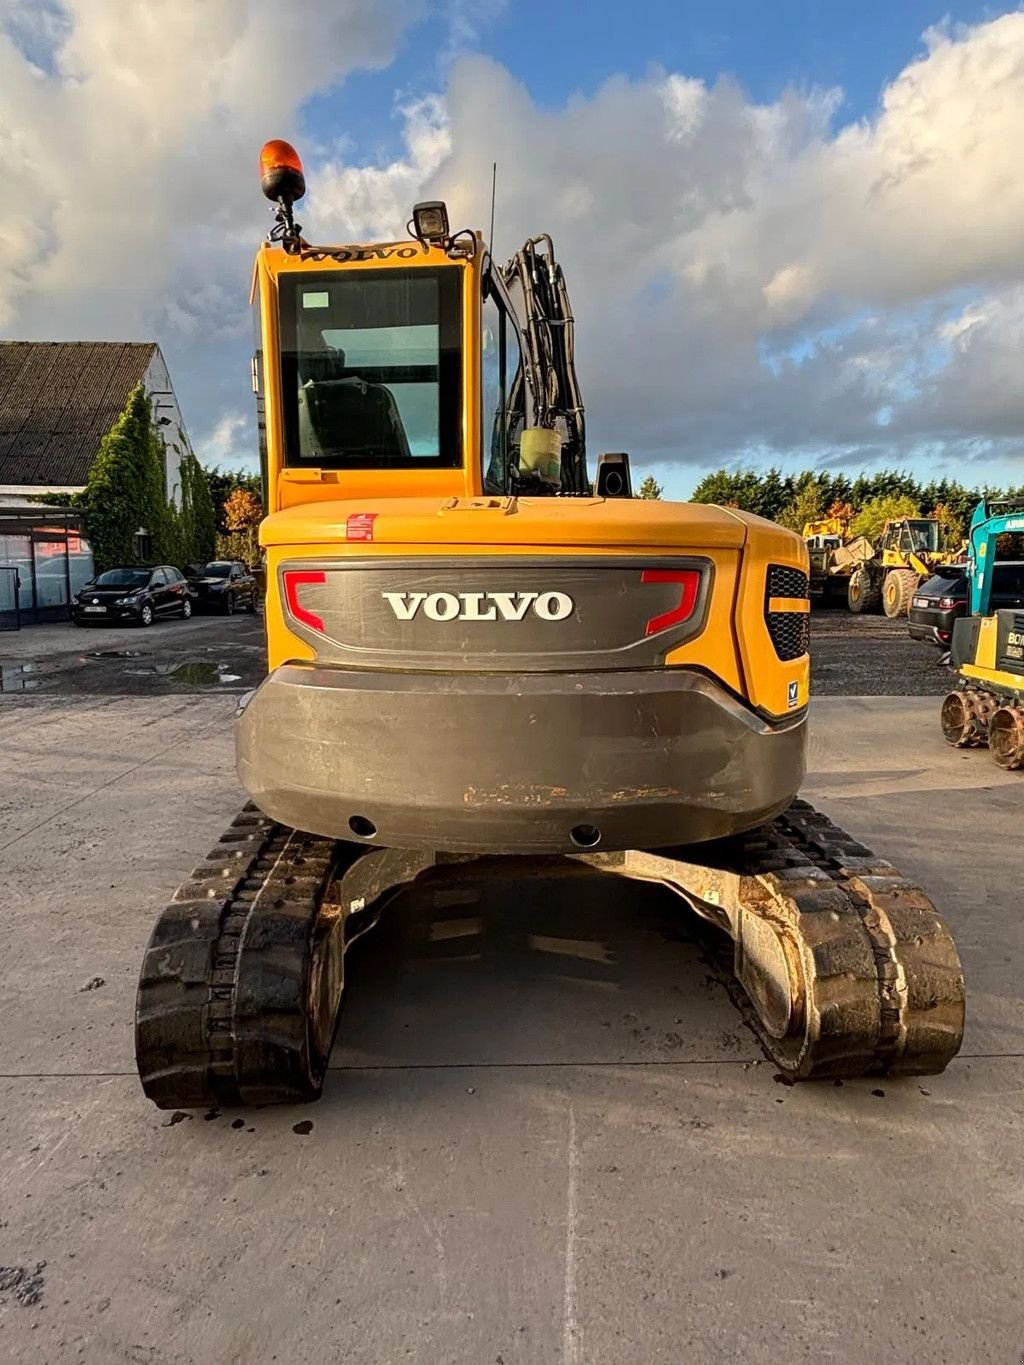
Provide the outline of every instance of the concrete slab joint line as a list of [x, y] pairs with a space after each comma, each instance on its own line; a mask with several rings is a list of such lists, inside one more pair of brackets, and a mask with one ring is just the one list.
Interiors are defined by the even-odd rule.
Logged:
[[566, 1230], [565, 1240], [562, 1353], [562, 1365], [581, 1365], [582, 1358], [580, 1334], [577, 1313], [576, 1278], [577, 1254], [578, 1180], [578, 1149], [574, 1106], [570, 1104], [568, 1110]]

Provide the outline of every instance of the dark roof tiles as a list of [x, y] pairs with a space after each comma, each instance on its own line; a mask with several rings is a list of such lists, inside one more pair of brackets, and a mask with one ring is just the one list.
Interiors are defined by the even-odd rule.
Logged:
[[0, 342], [0, 485], [79, 486], [85, 483], [102, 435], [108, 431], [124, 407], [131, 392], [143, 378], [157, 350], [156, 343], [112, 342], [8, 342]]

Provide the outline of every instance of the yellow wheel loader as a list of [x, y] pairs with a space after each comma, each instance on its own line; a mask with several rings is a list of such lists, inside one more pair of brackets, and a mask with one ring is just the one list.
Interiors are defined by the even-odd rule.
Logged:
[[888, 618], [907, 617], [915, 591], [922, 581], [933, 574], [937, 565], [945, 561], [950, 553], [941, 549], [941, 528], [936, 518], [911, 518], [887, 521], [877, 546], [865, 536], [858, 536], [834, 552], [833, 563], [848, 574], [848, 607], [856, 614], [877, 611], [880, 606]]
[[798, 536], [740, 510], [632, 499], [627, 456], [602, 455], [591, 484], [567, 290], [549, 238], [536, 238], [500, 268], [478, 232], [451, 229], [444, 203], [417, 204], [405, 240], [385, 243], [310, 245], [292, 214], [306, 184], [291, 146], [270, 143], [261, 160], [263, 186], [277, 221], [256, 262], [252, 294], [261, 342], [254, 364], [265, 491], [267, 676], [239, 716], [237, 771], [252, 800], [159, 917], [142, 966], [136, 1017], [137, 1060], [145, 1093], [162, 1108], [305, 1101], [319, 1097], [339, 1016], [347, 949], [398, 891], [436, 879], [599, 873], [662, 883], [729, 936], [749, 1021], [776, 1064], [791, 1078], [941, 1071], [961, 1045], [964, 985], [953, 939], [924, 893], [796, 796], [804, 774], [809, 671], [807, 550]]

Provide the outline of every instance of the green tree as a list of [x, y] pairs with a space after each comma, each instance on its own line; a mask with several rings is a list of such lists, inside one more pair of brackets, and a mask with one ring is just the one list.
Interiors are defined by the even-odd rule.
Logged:
[[101, 442], [82, 497], [86, 534], [91, 544], [97, 569], [142, 562], [137, 535], [142, 530], [149, 536], [153, 559], [162, 559], [176, 537], [168, 508], [165, 484], [163, 448], [153, 424], [151, 402], [142, 384], [133, 389], [125, 408]]
[[782, 525], [801, 534], [805, 524], [820, 519], [824, 514], [823, 500], [817, 484], [808, 481], [783, 508], [776, 519]]
[[657, 482], [653, 476], [647, 475], [642, 481], [639, 487], [638, 494], [638, 498], [649, 500], [660, 500], [663, 495], [663, 487]]
[[216, 551], [216, 541], [217, 527], [216, 514], [207, 477], [195, 456], [190, 453], [193, 505], [194, 535], [194, 550], [197, 561], [204, 563], [213, 557]]
[[778, 520], [784, 508], [792, 501], [794, 494], [794, 482], [792, 476], [783, 476], [777, 468], [773, 467], [759, 478], [757, 490], [751, 500], [750, 510], [769, 520]]
[[938, 520], [940, 527], [941, 543], [948, 548], [959, 548], [965, 536], [966, 524], [953, 506], [944, 502], [937, 502], [930, 508], [929, 515], [933, 516]]
[[179, 467], [180, 506], [170, 505], [169, 512], [171, 534], [168, 538], [167, 556], [170, 562], [179, 565], [202, 565], [216, 554], [216, 522], [206, 477], [196, 458], [186, 443]]
[[917, 517], [921, 515], [918, 502], [913, 498], [903, 493], [891, 493], [871, 498], [864, 502], [851, 524], [850, 533], [852, 537], [864, 535], [872, 542], [876, 542], [881, 536], [886, 522], [890, 520]]
[[709, 474], [697, 485], [691, 497], [693, 502], [727, 505], [754, 512], [758, 510], [761, 476], [752, 470], [733, 472], [722, 469]]

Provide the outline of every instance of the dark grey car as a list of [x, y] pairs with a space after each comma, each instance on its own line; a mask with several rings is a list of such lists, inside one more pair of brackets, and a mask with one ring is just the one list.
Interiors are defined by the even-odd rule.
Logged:
[[255, 578], [241, 561], [217, 560], [208, 563], [196, 574], [190, 576], [189, 583], [199, 608], [230, 615], [239, 610], [256, 611], [257, 589]]
[[[908, 617], [909, 632], [912, 638], [932, 642], [944, 649], [949, 647], [955, 621], [969, 612], [969, 587], [965, 565], [939, 566], [935, 575], [920, 586], [914, 594]], [[1024, 562], [996, 562], [994, 567], [990, 610], [1024, 607]]]

